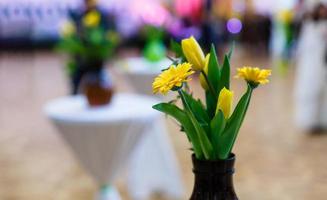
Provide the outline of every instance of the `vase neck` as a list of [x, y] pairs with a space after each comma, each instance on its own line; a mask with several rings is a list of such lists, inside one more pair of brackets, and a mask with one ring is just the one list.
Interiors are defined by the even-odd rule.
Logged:
[[221, 174], [228, 174], [232, 175], [234, 173], [235, 155], [233, 154], [231, 154], [229, 158], [225, 160], [213, 160], [215, 161], [207, 160], [201, 160], [197, 159], [193, 154], [192, 158], [193, 166], [193, 171], [200, 174], [202, 173]]
[[233, 178], [233, 173], [200, 173], [196, 171], [193, 171], [195, 175], [195, 187], [197, 187], [201, 188], [205, 190], [207, 189], [210, 190], [214, 190], [214, 189], [219, 187], [221, 189], [226, 190], [230, 190], [234, 191]]

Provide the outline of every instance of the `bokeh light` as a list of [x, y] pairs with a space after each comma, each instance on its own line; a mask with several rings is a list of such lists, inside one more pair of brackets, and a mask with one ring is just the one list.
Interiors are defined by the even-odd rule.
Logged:
[[231, 33], [233, 34], [237, 34], [241, 32], [242, 28], [242, 22], [237, 18], [232, 18], [228, 20], [226, 26], [227, 26], [227, 30]]

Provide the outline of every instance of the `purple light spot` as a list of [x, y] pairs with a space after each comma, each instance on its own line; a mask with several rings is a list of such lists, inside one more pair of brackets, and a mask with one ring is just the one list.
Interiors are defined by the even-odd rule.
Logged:
[[242, 23], [239, 19], [235, 18], [230, 18], [232, 19], [229, 19], [226, 26], [227, 26], [227, 30], [231, 33], [234, 34], [238, 34], [242, 29]]

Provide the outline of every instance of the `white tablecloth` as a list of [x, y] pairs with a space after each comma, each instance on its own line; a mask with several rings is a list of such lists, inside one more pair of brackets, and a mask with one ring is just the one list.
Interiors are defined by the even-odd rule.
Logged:
[[[144, 135], [144, 137], [134, 152], [129, 165], [128, 166], [129, 172], [131, 172], [128, 176], [128, 188], [133, 199], [142, 200], [148, 196], [154, 191], [163, 193], [169, 197], [169, 199], [183, 199], [184, 189], [182, 182], [178, 164], [168, 136], [165, 122], [162, 118], [155, 121], [151, 128], [147, 129], [148, 133]], [[142, 171], [146, 171], [146, 173], [141, 173]]]
[[[156, 120], [153, 126], [153, 129], [150, 129], [151, 133], [146, 134], [140, 145], [137, 147], [130, 165], [133, 166], [135, 171], [141, 171], [145, 162], [149, 163], [148, 164], [147, 174], [143, 175], [140, 173], [133, 173], [128, 176], [128, 185], [133, 186], [129, 188], [130, 193], [134, 195], [134, 199], [144, 199], [145, 196], [148, 196], [150, 191], [161, 191], [169, 195], [171, 198], [182, 199], [183, 197], [184, 190], [176, 157], [173, 151], [171, 143], [168, 137], [168, 133], [163, 115], [160, 119]], [[153, 95], [152, 90], [152, 83], [155, 77], [172, 64], [172, 61], [166, 58], [158, 62], [153, 62], [149, 61], [143, 57], [132, 57], [119, 61], [116, 64], [117, 67], [123, 74], [137, 93], [147, 95], [158, 97], [163, 101], [168, 101], [174, 98], [171, 94], [167, 96], [157, 95]], [[140, 179], [146, 180], [142, 182], [137, 181]], [[149, 158], [151, 158], [151, 162], [148, 162]], [[163, 170], [166, 174], [161, 174]], [[146, 190], [143, 188], [149, 188]]]
[[83, 166], [92, 174], [99, 184], [103, 185], [109, 183], [113, 183], [115, 177], [124, 164], [137, 143], [145, 131], [155, 120], [160, 115], [150, 108], [156, 101], [155, 99], [137, 95], [125, 94], [117, 94], [113, 99], [112, 104], [105, 106], [93, 108], [88, 107], [85, 98], [81, 96], [60, 98], [49, 103], [46, 107], [46, 112], [53, 121], [63, 137], [71, 147]]
[[[183, 190], [175, 158], [173, 154], [166, 133], [165, 124], [163, 124], [162, 115], [150, 107], [158, 102], [156, 98], [133, 94], [116, 94], [113, 99], [110, 105], [94, 108], [88, 107], [85, 99], [81, 96], [59, 98], [47, 104], [45, 110], [47, 114], [52, 120], [63, 137], [71, 147], [77, 157], [85, 168], [95, 179], [101, 185], [112, 184], [115, 179], [128, 160], [129, 161], [127, 177], [130, 194], [134, 199], [144, 199], [154, 191], [161, 191], [172, 197], [180, 198], [183, 194]], [[129, 159], [131, 153], [133, 156]]]

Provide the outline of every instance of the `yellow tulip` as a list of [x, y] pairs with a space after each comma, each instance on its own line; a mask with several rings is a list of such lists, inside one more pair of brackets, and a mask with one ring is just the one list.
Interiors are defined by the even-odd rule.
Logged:
[[[207, 91], [208, 89], [209, 91], [209, 88], [206, 80], [203, 74], [201, 73], [199, 77], [200, 81], [200, 83], [203, 89]], [[203, 70], [206, 75], [208, 75], [208, 68], [210, 56], [210, 54], [207, 54], [206, 58], [205, 59], [205, 66]]]
[[223, 113], [225, 118], [228, 119], [230, 117], [232, 108], [233, 100], [234, 93], [233, 92], [229, 90], [224, 87], [220, 92], [217, 105], [216, 114], [217, 114], [220, 109]]
[[196, 40], [192, 35], [190, 38], [184, 39], [182, 40], [181, 44], [183, 52], [188, 62], [192, 64], [192, 68], [195, 70], [200, 71], [204, 69], [205, 65], [205, 57], [203, 52], [200, 46]]
[[100, 12], [94, 11], [92, 11], [90, 12], [84, 16], [83, 21], [83, 25], [86, 27], [95, 27], [99, 25], [101, 17], [99, 13]]

